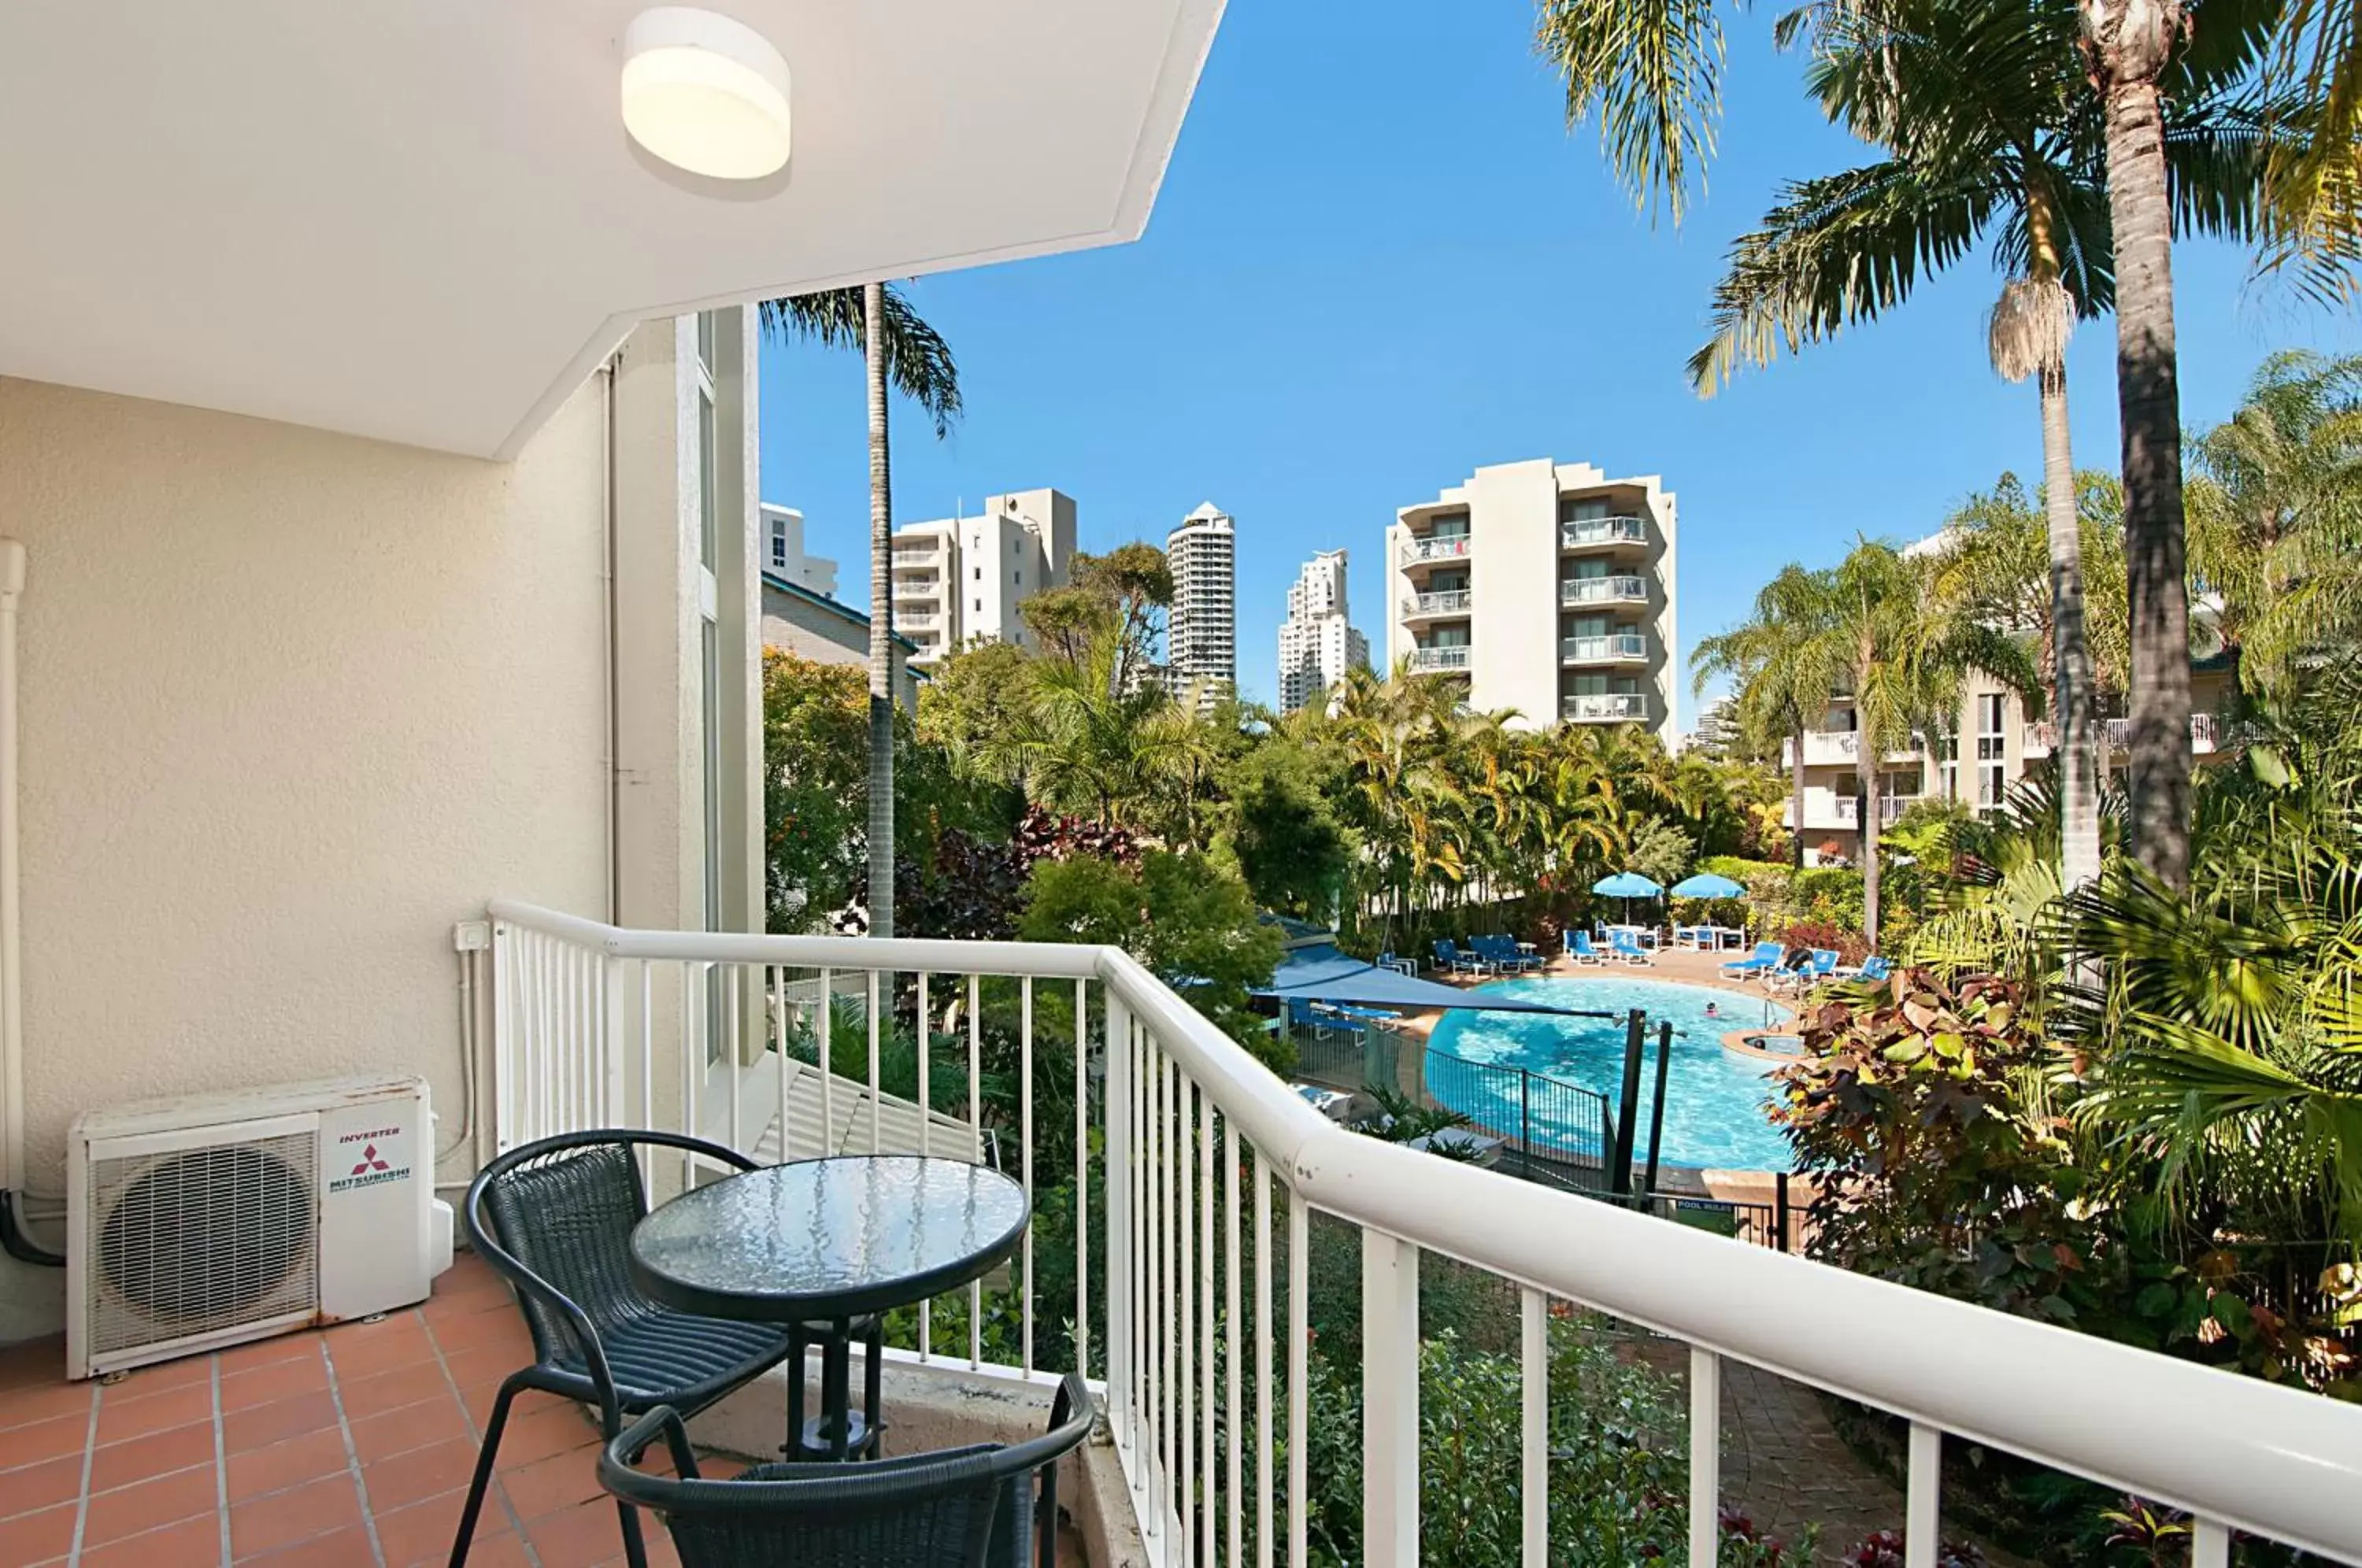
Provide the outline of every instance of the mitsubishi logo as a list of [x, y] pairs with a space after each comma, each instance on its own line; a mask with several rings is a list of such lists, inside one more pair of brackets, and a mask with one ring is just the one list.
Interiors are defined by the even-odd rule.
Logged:
[[374, 1143], [370, 1143], [362, 1152], [361, 1162], [353, 1167], [350, 1174], [355, 1176], [391, 1171], [391, 1166], [381, 1157]]

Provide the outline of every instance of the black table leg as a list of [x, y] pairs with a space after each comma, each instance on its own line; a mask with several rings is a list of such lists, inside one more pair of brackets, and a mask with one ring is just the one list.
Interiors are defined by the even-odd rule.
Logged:
[[828, 1458], [841, 1462], [849, 1457], [851, 1419], [849, 1387], [850, 1323], [833, 1322], [823, 1352], [823, 1380], [822, 1411], [822, 1431], [828, 1441]]

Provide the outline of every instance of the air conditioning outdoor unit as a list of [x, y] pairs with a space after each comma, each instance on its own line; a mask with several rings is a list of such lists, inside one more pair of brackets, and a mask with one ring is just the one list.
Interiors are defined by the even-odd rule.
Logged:
[[408, 1305], [427, 1296], [435, 1269], [434, 1145], [427, 1083], [416, 1077], [352, 1077], [241, 1092], [149, 1100], [87, 1113], [74, 1122], [68, 1149], [68, 1357], [70, 1376], [79, 1379]]

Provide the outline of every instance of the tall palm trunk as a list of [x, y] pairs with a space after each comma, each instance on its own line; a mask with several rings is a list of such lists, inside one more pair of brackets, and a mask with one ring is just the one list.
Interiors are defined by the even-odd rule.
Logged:
[[2116, 261], [2119, 392], [2131, 651], [2129, 704], [2129, 825], [2134, 854], [2143, 867], [2172, 888], [2187, 884], [2191, 792], [2188, 620], [2171, 259], [2171, 232], [2158, 78], [2185, 17], [2179, 0], [2082, 0], [2096, 81], [2104, 95], [2109, 197]]
[[894, 689], [890, 538], [890, 491], [886, 354], [883, 338], [883, 284], [871, 282], [864, 290], [864, 339], [867, 397], [871, 541], [871, 602], [869, 661], [867, 860], [869, 931], [874, 936], [894, 936]]
[[1800, 872], [1804, 868], [1806, 761], [1805, 756], [1806, 723], [1805, 715], [1800, 712], [1796, 716], [1793, 743], [1792, 777], [1792, 794], [1794, 819], [1792, 839], [1792, 857], [1794, 867]]
[[[1875, 952], [1879, 941], [1881, 887], [1879, 845], [1879, 749], [1864, 723], [1862, 708], [1856, 702], [1857, 772], [1859, 785], [1858, 830], [1862, 866], [1864, 903], [1863, 932], [1869, 948]], [[1862, 691], [1864, 676], [1857, 676], [1855, 691]]]
[[2050, 569], [2054, 705], [2058, 734], [2057, 767], [2061, 818], [2061, 881], [2070, 890], [2097, 878], [2101, 860], [2099, 791], [2094, 753], [2094, 693], [2085, 621], [2079, 519], [2069, 423], [2064, 358], [2039, 370], [2046, 502]]

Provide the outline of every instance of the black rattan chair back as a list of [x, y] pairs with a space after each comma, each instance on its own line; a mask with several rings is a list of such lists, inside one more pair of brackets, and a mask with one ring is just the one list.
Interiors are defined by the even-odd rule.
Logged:
[[[855, 1463], [760, 1464], [728, 1481], [702, 1477], [681, 1418], [668, 1408], [649, 1412], [611, 1442], [599, 1462], [600, 1483], [620, 1501], [658, 1512], [671, 1531], [683, 1568], [1054, 1568], [1057, 1507], [1056, 1463], [1087, 1437], [1096, 1413], [1083, 1379], [1069, 1375], [1055, 1396], [1049, 1431], [1023, 1444], [973, 1447]], [[635, 1467], [641, 1452], [660, 1439], [668, 1444], [678, 1476], [653, 1475]]]
[[[509, 1254], [582, 1310], [594, 1331], [603, 1336], [648, 1311], [648, 1302], [631, 1280], [628, 1246], [632, 1229], [648, 1210], [637, 1167], [628, 1144], [607, 1143], [561, 1150], [507, 1170], [484, 1187], [481, 1205], [496, 1238]], [[537, 1292], [526, 1291], [519, 1298], [534, 1339], [536, 1359], [586, 1370], [589, 1353], [561, 1311]]]

